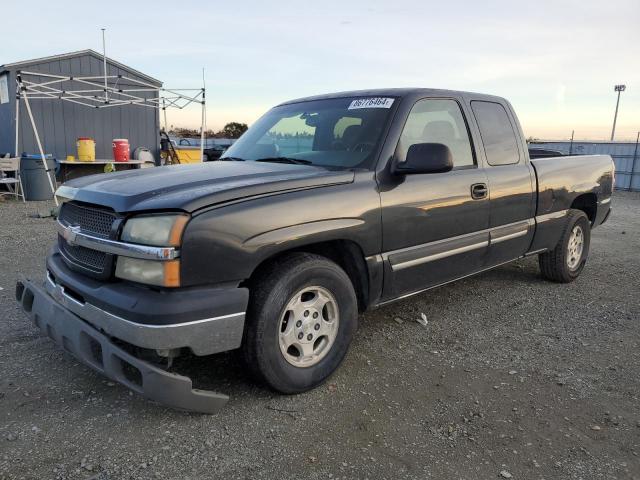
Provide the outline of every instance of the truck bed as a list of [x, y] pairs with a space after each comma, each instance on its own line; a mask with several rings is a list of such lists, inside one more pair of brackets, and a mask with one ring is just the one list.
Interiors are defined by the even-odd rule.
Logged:
[[582, 195], [594, 195], [599, 206], [602, 202], [607, 203], [613, 189], [613, 161], [609, 155], [582, 155], [578, 156], [548, 157], [531, 160], [536, 175], [538, 196], [536, 216], [539, 216], [568, 209], [577, 198]]
[[536, 231], [529, 253], [552, 249], [557, 243], [563, 230], [566, 212], [572, 208], [579, 208], [586, 212], [594, 227], [604, 222], [610, 213], [610, 203], [614, 180], [613, 160], [607, 155], [585, 155], [579, 156], [548, 157], [531, 160], [536, 177], [538, 195], [535, 214]]

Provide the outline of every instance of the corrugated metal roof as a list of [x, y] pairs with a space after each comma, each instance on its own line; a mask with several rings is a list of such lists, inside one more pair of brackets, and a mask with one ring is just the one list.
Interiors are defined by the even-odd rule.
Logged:
[[[30, 65], [48, 62], [51, 61], [90, 55], [102, 61], [103, 57], [101, 54], [91, 49], [87, 49], [79, 51], [72, 52], [34, 59], [10, 63], [5, 64], [0, 66], [0, 73], [9, 70], [13, 70]], [[107, 62], [115, 66], [129, 71], [154, 83], [161, 85], [163, 82], [155, 78], [141, 72], [133, 68], [107, 57]]]

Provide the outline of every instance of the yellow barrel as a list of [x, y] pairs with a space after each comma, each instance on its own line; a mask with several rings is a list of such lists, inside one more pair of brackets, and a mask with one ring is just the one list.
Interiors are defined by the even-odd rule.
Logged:
[[77, 140], [77, 152], [78, 160], [83, 161], [95, 161], [95, 142], [92, 138], [84, 137], [79, 137]]

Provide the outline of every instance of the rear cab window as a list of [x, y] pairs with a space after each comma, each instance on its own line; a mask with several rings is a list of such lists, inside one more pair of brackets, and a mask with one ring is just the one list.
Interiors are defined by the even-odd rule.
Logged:
[[471, 101], [471, 107], [479, 128], [488, 164], [492, 166], [510, 165], [520, 163], [520, 153], [518, 147], [518, 138], [515, 133], [513, 126], [505, 109], [501, 104], [493, 102], [483, 101]]

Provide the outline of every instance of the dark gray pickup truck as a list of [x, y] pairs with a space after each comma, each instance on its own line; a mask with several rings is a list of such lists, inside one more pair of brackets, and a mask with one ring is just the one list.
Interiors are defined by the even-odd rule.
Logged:
[[356, 330], [358, 313], [526, 256], [538, 255], [542, 276], [556, 282], [571, 282], [582, 272], [588, 255], [591, 230], [608, 218], [615, 171], [610, 156], [579, 156], [530, 160], [522, 131], [511, 105], [500, 97], [430, 89], [389, 89], [340, 93], [289, 101], [269, 110], [216, 162], [105, 174], [77, 179], [60, 187], [57, 194], [64, 199], [57, 222], [58, 240], [47, 260], [45, 283], [24, 280], [17, 283], [16, 295], [25, 312], [40, 329], [83, 362], [133, 390], [165, 404], [194, 411], [214, 412], [228, 400], [223, 394], [193, 389], [191, 379], [173, 372], [170, 360], [184, 354], [201, 356], [241, 348], [247, 368], [268, 386], [282, 393], [299, 393], [321, 384], [341, 364]]

